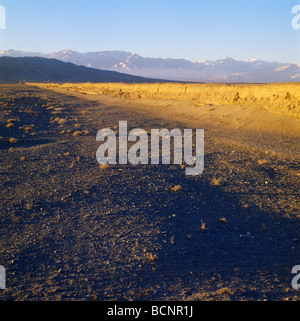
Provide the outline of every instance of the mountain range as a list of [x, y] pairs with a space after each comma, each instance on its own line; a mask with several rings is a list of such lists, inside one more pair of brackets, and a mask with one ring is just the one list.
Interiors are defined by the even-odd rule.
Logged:
[[215, 61], [205, 60], [201, 60], [193, 62], [185, 59], [175, 59], [151, 58], [143, 57], [135, 53], [120, 51], [104, 51], [81, 53], [70, 50], [65, 50], [51, 53], [29, 52], [9, 50], [7, 51], [0, 51], [0, 56], [13, 57], [40, 57], [68, 62], [80, 66], [97, 69], [118, 72], [141, 77], [160, 79], [165, 79], [175, 81], [206, 82], [250, 83], [290, 82], [300, 82], [300, 65], [294, 64], [275, 62], [269, 62], [257, 59], [250, 59], [246, 61], [240, 61], [229, 58], [220, 59]]
[[57, 60], [58, 59], [52, 59], [40, 57], [9, 57], [0, 57], [0, 82], [18, 82], [22, 81], [33, 82], [97, 82], [95, 83], [105, 82], [143, 83], [160, 82], [162, 80], [154, 79], [150, 79], [143, 77], [135, 76], [118, 72], [105, 70], [100, 70], [83, 66], [78, 66], [74, 64]]

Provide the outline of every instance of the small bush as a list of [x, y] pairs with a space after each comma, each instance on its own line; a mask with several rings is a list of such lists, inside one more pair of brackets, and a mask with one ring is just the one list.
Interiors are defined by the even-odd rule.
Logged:
[[77, 131], [73, 133], [73, 136], [78, 137], [78, 136], [82, 136], [82, 132], [81, 131]]
[[9, 141], [9, 143], [15, 144], [18, 143], [18, 139], [14, 138], [10, 138]]
[[182, 190], [182, 189], [181, 185], [177, 185], [172, 188], [170, 189], [174, 192], [178, 192]]

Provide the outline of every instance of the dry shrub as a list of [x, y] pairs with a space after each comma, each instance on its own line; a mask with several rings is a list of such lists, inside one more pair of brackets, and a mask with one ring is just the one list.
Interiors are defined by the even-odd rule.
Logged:
[[78, 136], [82, 136], [82, 132], [81, 131], [77, 131], [73, 133], [73, 136], [78, 137]]
[[9, 141], [9, 143], [15, 144], [18, 143], [18, 139], [14, 138], [10, 138]]
[[145, 253], [146, 258], [151, 262], [153, 262], [158, 259], [158, 255], [156, 254], [155, 254], [148, 252], [149, 253]]
[[173, 246], [175, 243], [175, 237], [173, 234], [170, 238], [170, 241]]
[[33, 208], [33, 204], [30, 202], [28, 203], [27, 204], [26, 202], [25, 207], [27, 210], [31, 210]]
[[216, 294], [221, 295], [225, 294], [232, 295], [233, 295], [233, 293], [228, 287], [225, 287], [221, 288], [215, 292]]
[[17, 122], [17, 119], [13, 118], [15, 119], [9, 119], [8, 118], [7, 123], [12, 123]]
[[170, 189], [174, 192], [178, 192], [182, 190], [182, 189], [181, 185], [177, 185], [172, 188]]
[[26, 132], [32, 131], [34, 126], [35, 125], [29, 125], [31, 126], [27, 126], [23, 127], [23, 130]]
[[98, 167], [102, 170], [104, 170], [108, 168], [110, 166], [107, 164], [102, 164]]
[[58, 124], [63, 124], [67, 123], [67, 119], [65, 118], [59, 118], [58, 122], [57, 120]]
[[220, 186], [221, 184], [221, 179], [220, 178], [218, 179], [214, 177], [211, 182], [213, 186]]
[[269, 162], [267, 160], [263, 159], [259, 160], [258, 159], [258, 164], [261, 165], [267, 164]]

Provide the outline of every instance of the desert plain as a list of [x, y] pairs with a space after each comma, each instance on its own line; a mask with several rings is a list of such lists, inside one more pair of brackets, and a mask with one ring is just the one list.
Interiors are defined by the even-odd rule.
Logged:
[[[217, 84], [161, 83], [151, 84], [95, 83], [26, 83], [26, 84], [0, 84], [0, 182], [1, 186], [0, 245], [0, 264], [6, 268], [6, 289], [0, 292], [0, 300], [239, 300], [300, 300], [299, 291], [292, 287], [292, 268], [300, 263], [299, 161], [300, 117], [300, 84]], [[118, 123], [127, 119], [129, 128], [142, 128], [148, 132], [154, 128], [205, 129], [205, 153], [204, 170], [201, 175], [186, 177], [183, 165], [116, 165], [100, 166], [96, 160], [96, 151], [99, 146], [95, 136], [100, 129], [111, 128], [118, 134]]]

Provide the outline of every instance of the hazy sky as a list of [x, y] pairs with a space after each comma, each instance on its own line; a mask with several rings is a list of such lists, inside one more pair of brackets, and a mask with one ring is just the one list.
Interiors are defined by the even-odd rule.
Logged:
[[288, 62], [300, 64], [300, 29], [296, 30], [292, 28], [291, 22], [293, 18], [292, 7], [300, 4], [300, 0], [114, 0], [0, 0], [0, 4], [6, 8], [6, 30], [0, 30], [0, 50], [12, 49], [17, 50], [50, 52], [66, 49], [70, 49], [81, 52], [111, 50], [121, 50], [138, 53], [143, 56], [151, 57], [174, 58], [185, 58], [193, 61], [203, 59], [213, 60], [225, 57], [230, 57], [240, 60], [255, 58], [272, 61]]

